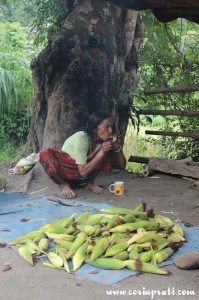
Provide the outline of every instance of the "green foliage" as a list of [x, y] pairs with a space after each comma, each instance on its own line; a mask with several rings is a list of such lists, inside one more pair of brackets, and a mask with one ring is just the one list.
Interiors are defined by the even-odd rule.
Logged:
[[19, 146], [14, 146], [10, 143], [3, 143], [1, 144], [0, 153], [0, 165], [1, 165], [12, 162], [15, 163], [17, 163], [22, 157], [26, 157], [32, 153], [31, 149], [30, 148], [26, 143]]
[[35, 30], [35, 37], [34, 41], [35, 45], [42, 45], [40, 44], [46, 45], [47, 41], [56, 33], [59, 32], [60, 29], [66, 17], [69, 10], [68, 3], [69, 1], [69, 3], [72, 1], [59, 0], [53, 1], [55, 0], [34, 0], [37, 10], [37, 14], [31, 25], [32, 31], [34, 32]]
[[[137, 93], [143, 96], [143, 90], [162, 87], [183, 86], [198, 84], [199, 78], [198, 60], [199, 56], [199, 40], [198, 38], [199, 32], [197, 23], [191, 23], [184, 19], [180, 19], [166, 24], [161, 23], [156, 20], [153, 15], [147, 11], [142, 13], [142, 18], [146, 27], [146, 32], [140, 56], [138, 77], [139, 76]], [[144, 96], [147, 100], [145, 104], [137, 98], [136, 104], [140, 109], [191, 110], [198, 110], [199, 104], [199, 91], [192, 93], [176, 93], [152, 95]], [[158, 120], [156, 116], [151, 116], [148, 120], [143, 118], [145, 126], [150, 119], [150, 126], [159, 126], [156, 130], [179, 131], [189, 131], [198, 132], [199, 124], [199, 119], [195, 118], [181, 117], [162, 117]], [[163, 144], [168, 146], [167, 157], [178, 158], [183, 158], [190, 154], [196, 160], [199, 160], [199, 149], [197, 140], [185, 138], [173, 138], [165, 137], [160, 139]]]

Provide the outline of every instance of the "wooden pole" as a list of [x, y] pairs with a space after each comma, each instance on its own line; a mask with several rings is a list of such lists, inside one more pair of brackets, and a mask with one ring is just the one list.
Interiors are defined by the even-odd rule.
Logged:
[[164, 115], [168, 116], [166, 115], [184, 116], [195, 117], [199, 117], [199, 111], [189, 111], [173, 110], [139, 110], [139, 115]]
[[174, 93], [185, 92], [189, 92], [187, 93], [192, 92], [199, 91], [199, 85], [194, 85], [196, 86], [186, 86], [172, 87], [168, 87], [153, 89], [148, 90], [150, 89], [148, 89], [144, 91], [144, 93], [145, 95], [156, 94]]
[[155, 131], [147, 130], [146, 129], [145, 134], [155, 135], [170, 136], [185, 137], [189, 137], [197, 139], [199, 139], [199, 133], [189, 132], [178, 132], [162, 131]]

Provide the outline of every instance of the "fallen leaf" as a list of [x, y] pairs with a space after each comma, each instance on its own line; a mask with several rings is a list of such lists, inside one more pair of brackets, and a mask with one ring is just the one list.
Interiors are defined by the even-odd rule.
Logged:
[[4, 229], [0, 231], [1, 232], [10, 232], [12, 231], [8, 229]]
[[89, 273], [91, 274], [95, 274], [99, 273], [99, 269], [95, 270]]
[[7, 244], [5, 243], [0, 243], [0, 248], [3, 248], [7, 246]]
[[20, 222], [27, 222], [31, 219], [21, 219]]
[[185, 222], [184, 225], [187, 227], [193, 227], [194, 225], [193, 224], [189, 222]]
[[7, 265], [3, 267], [2, 271], [4, 272], [8, 271], [12, 269], [11, 265]]

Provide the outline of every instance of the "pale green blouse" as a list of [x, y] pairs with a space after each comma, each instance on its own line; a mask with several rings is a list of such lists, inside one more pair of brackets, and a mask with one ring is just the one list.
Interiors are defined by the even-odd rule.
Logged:
[[[71, 158], [75, 159], [77, 164], [81, 164], [83, 165], [87, 163], [87, 159], [89, 150], [89, 139], [87, 133], [83, 131], [79, 131], [72, 135], [65, 141], [61, 150], [68, 153], [71, 157]], [[97, 151], [101, 146], [102, 145], [98, 143], [96, 146], [95, 151]]]

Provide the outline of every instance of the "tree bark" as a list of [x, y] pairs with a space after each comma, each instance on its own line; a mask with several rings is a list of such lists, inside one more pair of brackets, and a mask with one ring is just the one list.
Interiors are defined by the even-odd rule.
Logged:
[[134, 90], [136, 85], [137, 62], [140, 46], [144, 33], [144, 27], [140, 20], [137, 12], [120, 8], [112, 5], [105, 1], [93, 0], [85, 0], [79, 2], [72, 12], [67, 17], [60, 32], [50, 40], [47, 46], [31, 64], [35, 96], [35, 105], [29, 137], [29, 141], [34, 152], [37, 152], [48, 147], [52, 147], [60, 149], [66, 138], [85, 124], [89, 115], [96, 110], [108, 110], [113, 116], [113, 118], [119, 128], [121, 133], [125, 134], [128, 123], [129, 114], [128, 97], [130, 90]]

